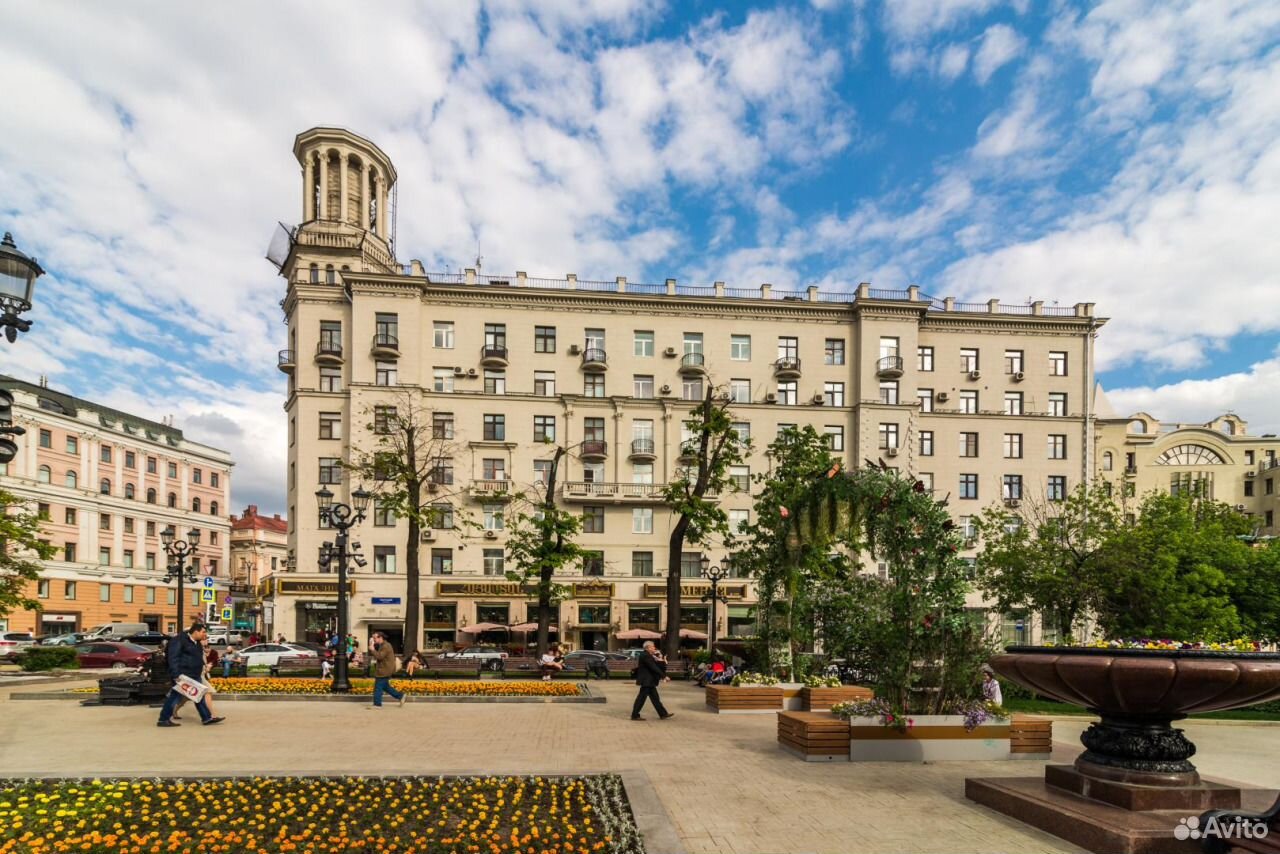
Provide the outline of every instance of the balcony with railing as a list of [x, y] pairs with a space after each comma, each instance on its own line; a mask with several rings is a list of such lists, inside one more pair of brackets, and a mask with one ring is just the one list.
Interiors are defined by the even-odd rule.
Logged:
[[884, 379], [894, 379], [899, 378], [903, 375], [904, 369], [904, 360], [902, 356], [898, 355], [889, 355], [880, 358], [877, 363], [877, 377]]
[[632, 440], [629, 458], [634, 461], [642, 461], [640, 462], [653, 461], [656, 457], [656, 450], [655, 441], [650, 438], [638, 438]]
[[583, 441], [579, 448], [579, 455], [583, 461], [601, 461], [607, 458], [608, 452], [608, 442], [604, 440], [592, 439]]
[[665, 484], [645, 484], [578, 481], [567, 481], [563, 488], [563, 497], [568, 502], [595, 502], [652, 504], [661, 503]]
[[295, 372], [296, 367], [296, 353], [291, 349], [286, 349], [278, 351], [278, 369], [287, 374]]
[[774, 363], [774, 373], [777, 378], [782, 379], [788, 379], [799, 378], [801, 375], [801, 360], [797, 357], [783, 357], [777, 359]]
[[705, 355], [700, 352], [690, 352], [683, 355], [680, 362], [679, 371], [682, 375], [693, 376], [703, 376], [707, 374], [705, 363]]
[[397, 359], [400, 355], [400, 349], [397, 335], [389, 332], [382, 332], [374, 334], [371, 345], [371, 355], [376, 358], [387, 359]]
[[315, 360], [317, 364], [326, 365], [342, 365], [344, 362], [343, 347], [340, 341], [329, 339], [321, 339], [317, 345]]
[[482, 346], [480, 356], [480, 362], [482, 366], [494, 368], [505, 368], [509, 366], [509, 355], [508, 350], [505, 346], [494, 343], [488, 343]]
[[510, 498], [513, 491], [512, 481], [505, 479], [493, 479], [491, 480], [472, 480], [469, 485], [469, 493], [471, 497], [480, 500], [500, 500]]
[[582, 361], [581, 366], [584, 371], [597, 372], [602, 372], [607, 370], [607, 354], [605, 349], [597, 347], [587, 347], [582, 354]]

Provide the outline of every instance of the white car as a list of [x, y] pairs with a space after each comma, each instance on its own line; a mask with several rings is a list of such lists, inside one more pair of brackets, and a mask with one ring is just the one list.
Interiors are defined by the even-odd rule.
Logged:
[[272, 666], [277, 664], [281, 658], [318, 658], [316, 652], [303, 646], [292, 644], [261, 643], [250, 646], [231, 654], [232, 659], [237, 662], [243, 662], [247, 667]]
[[508, 656], [507, 652], [496, 647], [475, 645], [456, 652], [445, 653], [445, 658], [474, 658], [481, 659], [483, 668], [493, 671], [500, 671], [503, 666], [503, 662]]
[[30, 632], [9, 631], [0, 633], [0, 658], [9, 659], [16, 659], [20, 653], [29, 647], [36, 645], [35, 637]]
[[248, 634], [242, 630], [235, 629], [233, 630], [211, 628], [209, 631], [209, 643], [214, 646], [237, 645], [242, 644], [247, 640]]

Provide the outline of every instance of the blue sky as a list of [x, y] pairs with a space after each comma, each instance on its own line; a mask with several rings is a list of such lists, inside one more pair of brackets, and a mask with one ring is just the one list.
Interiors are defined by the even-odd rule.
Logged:
[[1197, 422], [1234, 409], [1258, 432], [1280, 430], [1280, 239], [1280, 5], [1270, 0], [1109, 0], [1093, 3], [980, 0], [808, 0], [779, 4], [581, 0], [380, 4], [376, 16], [339, 2], [225, 3], [178, 9], [167, 3], [89, 4], [10, 2], [0, 40], [0, 79], [16, 81], [0, 104], [0, 225], [45, 264], [33, 331], [0, 353], [0, 369], [155, 418], [171, 413], [189, 435], [235, 453], [234, 501], [283, 510], [283, 378], [272, 365], [286, 337], [278, 305], [283, 285], [262, 256], [275, 221], [296, 222], [301, 202], [292, 136], [313, 124], [344, 125], [377, 141], [399, 168], [398, 254], [437, 270], [471, 265], [479, 245], [486, 271], [756, 285], [850, 287], [861, 281], [971, 300], [1093, 301], [1110, 320], [1098, 343], [1102, 380], [1116, 409]]

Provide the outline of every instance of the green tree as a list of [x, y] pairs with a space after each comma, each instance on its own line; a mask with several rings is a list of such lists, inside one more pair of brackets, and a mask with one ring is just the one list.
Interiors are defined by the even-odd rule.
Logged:
[[665, 486], [663, 497], [675, 520], [670, 533], [666, 593], [667, 612], [664, 651], [672, 659], [679, 653], [681, 559], [685, 544], [708, 545], [715, 535], [722, 539], [729, 536], [727, 514], [711, 496], [727, 491], [732, 484], [728, 469], [741, 461], [750, 444], [743, 442], [734, 429], [727, 396], [708, 383], [705, 399], [691, 411], [684, 423], [691, 437], [682, 443], [681, 457], [688, 462], [677, 470], [677, 476]]
[[527, 499], [521, 494], [516, 500], [529, 502], [529, 508], [513, 515], [507, 526], [506, 551], [517, 570], [507, 572], [508, 579], [524, 584], [535, 583], [538, 598], [537, 647], [539, 655], [548, 648], [551, 608], [565, 597], [563, 588], [553, 582], [554, 575], [564, 567], [581, 559], [584, 553], [574, 539], [581, 527], [580, 517], [555, 505], [555, 493], [560, 465], [568, 451], [563, 447], [556, 447], [545, 482], [536, 484], [531, 498]]
[[1023, 499], [1017, 509], [995, 504], [979, 514], [974, 523], [982, 545], [977, 564], [977, 586], [1004, 612], [1027, 607], [1054, 619], [1061, 639], [1069, 641], [1078, 622], [1094, 607], [1103, 584], [1099, 566], [1099, 554], [1121, 526], [1119, 510], [1103, 485], [1088, 486], [1082, 482], [1062, 501]]
[[1098, 555], [1098, 574], [1105, 582], [1096, 613], [1100, 625], [1108, 637], [1157, 637], [1193, 640], [1228, 640], [1239, 635], [1242, 625], [1234, 600], [1231, 578], [1248, 573], [1251, 547], [1238, 537], [1251, 529], [1248, 520], [1226, 504], [1192, 496], [1151, 493], [1143, 499], [1135, 525], [1119, 529]]
[[39, 579], [43, 560], [53, 557], [55, 550], [53, 546], [40, 538], [41, 518], [19, 497], [0, 488], [0, 616], [4, 616], [16, 609], [37, 609], [39, 604], [25, 594], [31, 583]]
[[1233, 574], [1230, 580], [1233, 600], [1241, 619], [1244, 636], [1253, 639], [1274, 642], [1280, 639], [1280, 540], [1273, 539], [1253, 546], [1249, 551], [1245, 567]]

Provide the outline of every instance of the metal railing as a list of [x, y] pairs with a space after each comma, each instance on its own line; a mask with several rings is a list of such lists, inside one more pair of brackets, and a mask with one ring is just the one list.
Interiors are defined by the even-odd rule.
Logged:
[[398, 336], [390, 333], [376, 333], [373, 337], [372, 344], [372, 348], [384, 349], [399, 350]]
[[655, 455], [655, 443], [653, 439], [647, 439], [641, 438], [639, 439], [633, 439], [631, 443], [631, 453], [634, 455]]
[[291, 349], [283, 349], [278, 352], [278, 366], [287, 366], [296, 364], [295, 352]]
[[482, 346], [481, 351], [481, 359], [499, 359], [504, 361], [508, 361], [508, 349], [504, 346], [500, 346], [487, 344]]
[[797, 357], [793, 358], [787, 357], [777, 359], [774, 363], [774, 368], [775, 372], [799, 372], [801, 368], [801, 360]]
[[877, 371], [880, 373], [895, 373], [902, 374], [904, 367], [904, 358], [898, 355], [882, 356], [877, 363]]
[[603, 348], [589, 347], [584, 350], [582, 356], [582, 364], [607, 364], [607, 353]]
[[586, 440], [581, 443], [579, 452], [581, 456], [607, 456], [608, 443], [604, 440]]
[[694, 368], [701, 369], [705, 367], [705, 355], [700, 352], [692, 352], [682, 355], [680, 368]]
[[343, 354], [343, 348], [341, 342], [322, 340], [317, 343], [316, 356], [328, 356], [338, 358], [342, 358]]

